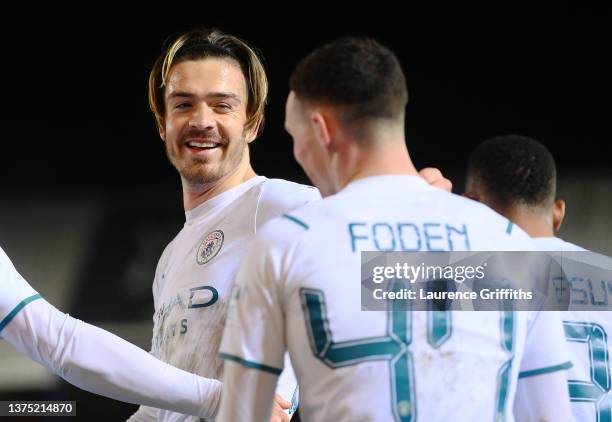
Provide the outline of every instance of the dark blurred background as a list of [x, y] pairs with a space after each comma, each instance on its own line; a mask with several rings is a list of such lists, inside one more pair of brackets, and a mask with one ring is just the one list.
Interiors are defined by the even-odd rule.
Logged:
[[[437, 166], [454, 182], [456, 194], [463, 190], [463, 170], [470, 150], [489, 136], [513, 133], [534, 137], [548, 146], [558, 161], [560, 195], [567, 199], [567, 219], [560, 236], [594, 250], [612, 255], [612, 161], [608, 122], [610, 118], [610, 11], [594, 7], [463, 7], [432, 6], [430, 10], [381, 9], [373, 11], [356, 4], [335, 15], [318, 16], [329, 10], [301, 5], [257, 5], [257, 12], [233, 6], [213, 12], [202, 3], [176, 12], [198, 20], [179, 24], [166, 22], [163, 7], [154, 19], [144, 16], [128, 18], [121, 11], [72, 10], [72, 19], [46, 18], [45, 12], [3, 16], [0, 37], [2, 41], [0, 116], [0, 243], [20, 271], [50, 302], [77, 317], [110, 330], [148, 350], [150, 344], [152, 307], [151, 284], [157, 259], [184, 221], [178, 176], [167, 162], [147, 103], [146, 83], [149, 70], [167, 36], [201, 23], [239, 35], [258, 47], [265, 57], [271, 85], [265, 132], [253, 145], [252, 158], [257, 173], [307, 182], [293, 158], [291, 140], [282, 127], [289, 74], [299, 59], [314, 48], [341, 35], [372, 35], [396, 51], [406, 72], [410, 95], [406, 128], [407, 143], [416, 167]], [[78, 420], [123, 420], [135, 407], [79, 391], [21, 356], [0, 341], [0, 400], [77, 400]]]

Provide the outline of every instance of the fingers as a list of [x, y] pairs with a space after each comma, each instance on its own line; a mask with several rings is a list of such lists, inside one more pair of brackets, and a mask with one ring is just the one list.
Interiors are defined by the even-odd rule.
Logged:
[[450, 180], [445, 178], [439, 169], [430, 167], [428, 167], [419, 171], [419, 175], [424, 179], [432, 186], [442, 189], [450, 193], [452, 189], [452, 183]]
[[270, 422], [288, 422], [291, 420], [290, 419], [289, 415], [285, 412], [281, 410], [275, 410], [274, 409], [270, 418]]
[[270, 422], [289, 422], [290, 420], [288, 413], [283, 410], [291, 407], [291, 403], [285, 400], [281, 396], [277, 394], [275, 397], [271, 415]]
[[292, 404], [281, 396], [277, 394], [276, 393], [275, 399], [275, 403], [279, 405], [282, 409], [287, 409], [291, 408]]

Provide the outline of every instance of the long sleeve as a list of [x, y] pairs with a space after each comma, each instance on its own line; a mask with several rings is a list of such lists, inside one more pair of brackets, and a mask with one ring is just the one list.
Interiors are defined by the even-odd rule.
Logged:
[[197, 376], [164, 363], [138, 347], [106, 331], [81, 321], [61, 312], [47, 302], [19, 275], [6, 255], [0, 250], [0, 336], [20, 352], [39, 363], [76, 386], [91, 392], [122, 401], [156, 407], [207, 418], [216, 414], [220, 403], [221, 391], [221, 381]]

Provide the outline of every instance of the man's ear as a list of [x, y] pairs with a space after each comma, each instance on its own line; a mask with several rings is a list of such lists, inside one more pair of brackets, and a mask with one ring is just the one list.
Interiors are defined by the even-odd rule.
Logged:
[[330, 131], [331, 128], [329, 118], [320, 112], [318, 111], [313, 111], [311, 115], [310, 121], [313, 126], [315, 136], [322, 146], [327, 150], [331, 149], [332, 145], [332, 139]]
[[161, 125], [158, 125], [158, 130], [160, 137], [165, 144], [166, 141], [166, 136], [165, 127]]
[[250, 143], [256, 139], [259, 132], [260, 128], [263, 124], [263, 122], [264, 118], [262, 116], [251, 128], [246, 131], [245, 136], [247, 143]]
[[565, 215], [565, 200], [559, 199], [554, 202], [552, 212], [552, 217], [553, 229], [556, 233], [560, 229]]

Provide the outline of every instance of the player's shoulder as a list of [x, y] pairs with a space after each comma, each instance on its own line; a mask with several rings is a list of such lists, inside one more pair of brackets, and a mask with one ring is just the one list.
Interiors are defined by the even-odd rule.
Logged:
[[503, 216], [488, 206], [480, 202], [455, 194], [451, 194], [453, 205], [460, 205], [463, 214], [475, 220], [480, 221], [494, 229], [495, 229], [505, 232], [512, 232], [514, 224], [507, 218]]
[[[461, 219], [481, 226], [486, 232], [501, 236], [514, 236], [529, 239], [526, 233], [507, 218], [499, 214], [484, 204], [456, 194], [451, 193], [429, 186], [423, 186], [418, 194], [422, 198], [411, 198], [410, 201], [417, 201], [427, 204], [428, 208], [435, 212], [447, 213], [452, 210], [453, 216], [461, 217]], [[371, 207], [375, 205], [364, 200], [363, 196], [356, 192], [341, 193], [329, 196], [320, 200], [302, 207], [290, 213], [294, 217], [302, 219], [306, 222], [311, 221], [313, 225], [317, 222], [323, 224], [334, 218], [341, 218], [344, 213], [358, 207]]]
[[12, 268], [13, 266], [10, 260], [2, 248], [0, 246], [0, 269], [8, 268]]
[[319, 191], [315, 187], [294, 182], [282, 179], [267, 178], [260, 184], [261, 194], [261, 201], [273, 203], [285, 204], [289, 206], [293, 203], [306, 200], [306, 202], [317, 200], [321, 198]]
[[533, 239], [535, 244], [540, 250], [547, 251], [566, 251], [570, 252], [587, 251], [587, 249], [575, 244], [566, 241], [560, 238], [556, 237], [537, 237]]
[[315, 235], [315, 233], [320, 233], [322, 230], [329, 234], [330, 227], [336, 227], [343, 218], [342, 208], [337, 206], [335, 196], [330, 196], [317, 201], [312, 201], [298, 208], [285, 212], [270, 222], [270, 230], [286, 233], [286, 237], [297, 239]]
[[509, 220], [501, 215], [485, 204], [463, 196], [452, 193], [444, 196], [444, 200], [447, 206], [451, 207], [459, 212], [464, 216], [467, 216], [475, 220], [482, 221], [494, 227], [504, 227], [505, 231]]
[[0, 248], [0, 285], [4, 285], [9, 280], [6, 280], [8, 277], [16, 272], [15, 268], [10, 259], [6, 254], [2, 248]]
[[[453, 210], [453, 214], [460, 217], [479, 232], [477, 238], [482, 240], [482, 246], [475, 249], [480, 249], [485, 248], [489, 250], [498, 250], [498, 245], [505, 250], [536, 250], [533, 241], [525, 231], [506, 217], [498, 213], [488, 206], [477, 201], [456, 194], [448, 195], [446, 207]], [[487, 247], [487, 243], [492, 246]]]
[[175, 236], [165, 247], [162, 252], [158, 260], [156, 268], [156, 273], [162, 270], [167, 267], [172, 258], [174, 251], [177, 246], [181, 232], [178, 232]]
[[178, 239], [181, 233], [184, 229], [184, 228], [176, 234], [175, 235], [171, 241], [166, 245], [162, 253], [162, 257], [171, 254], [173, 250], [176, 246], [175, 246], [179, 241]]
[[320, 199], [319, 191], [314, 187], [293, 182], [281, 179], [266, 179], [258, 186], [259, 192], [256, 214], [256, 219], [258, 228], [272, 219], [281, 215], [292, 211], [306, 204]]
[[326, 199], [309, 202], [302, 206], [291, 210], [286, 210], [264, 224], [257, 232], [255, 239], [255, 243], [260, 247], [264, 247], [263, 243], [270, 246], [287, 247], [301, 242], [305, 237], [309, 237], [313, 232], [315, 228], [321, 228], [319, 222], [324, 221], [334, 214], [334, 210], [328, 206]]
[[589, 250], [579, 245], [563, 240], [562, 240], [564, 248], [568, 251], [583, 252], [588, 252]]

